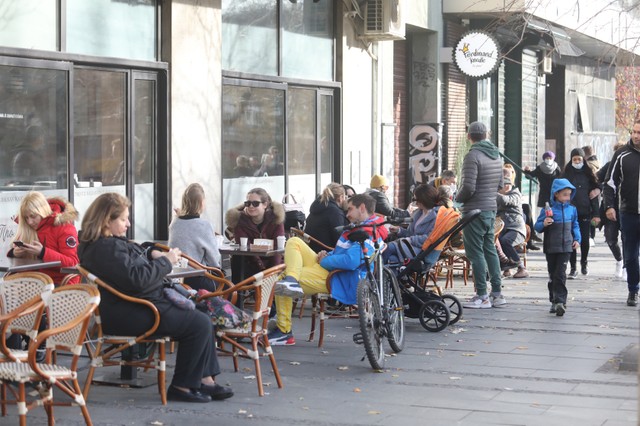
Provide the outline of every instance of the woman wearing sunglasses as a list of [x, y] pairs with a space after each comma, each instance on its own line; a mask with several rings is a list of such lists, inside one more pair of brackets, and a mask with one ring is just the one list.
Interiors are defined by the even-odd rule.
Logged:
[[[255, 239], [269, 239], [273, 241], [275, 246], [277, 237], [285, 235], [284, 227], [285, 211], [283, 205], [273, 201], [268, 193], [263, 188], [253, 188], [248, 192], [244, 203], [227, 211], [226, 216], [226, 223], [229, 229], [233, 234], [236, 243], [240, 243], [240, 238], [247, 237], [249, 245]], [[282, 256], [277, 255], [272, 257], [261, 257], [257, 256], [249, 257], [233, 256], [231, 262], [233, 282], [235, 282], [271, 267], [282, 263]], [[245, 262], [244, 277], [240, 277], [240, 262]]]

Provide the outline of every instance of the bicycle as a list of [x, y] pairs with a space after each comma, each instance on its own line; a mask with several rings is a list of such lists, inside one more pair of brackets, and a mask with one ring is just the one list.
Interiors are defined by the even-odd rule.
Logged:
[[350, 225], [342, 229], [353, 229], [348, 238], [351, 242], [358, 243], [362, 250], [365, 268], [362, 272], [357, 288], [357, 301], [360, 332], [353, 335], [353, 341], [357, 344], [364, 344], [366, 356], [374, 370], [383, 370], [385, 361], [384, 338], [386, 338], [392, 350], [397, 353], [403, 350], [404, 344], [404, 309], [399, 285], [393, 272], [384, 265], [380, 254], [385, 245], [376, 238], [373, 239], [374, 253], [368, 253], [368, 249], [364, 243], [371, 237], [363, 228], [373, 228], [373, 236], [377, 235], [377, 228], [393, 221], [386, 221], [381, 223], [371, 224]]

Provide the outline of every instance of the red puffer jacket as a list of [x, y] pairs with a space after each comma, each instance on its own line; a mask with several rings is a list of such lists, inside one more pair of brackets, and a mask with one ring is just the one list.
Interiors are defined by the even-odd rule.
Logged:
[[[72, 204], [61, 198], [53, 197], [47, 200], [52, 210], [52, 215], [42, 219], [37, 230], [38, 239], [44, 247], [44, 252], [42, 258], [43, 261], [53, 261], [60, 260], [62, 267], [49, 268], [40, 271], [50, 276], [56, 285], [60, 284], [65, 275], [60, 272], [60, 268], [63, 267], [71, 267], [77, 265], [79, 262], [77, 251], [78, 239], [77, 231], [74, 225], [74, 221], [78, 220], [78, 213]], [[70, 281], [70, 285], [80, 282], [80, 277], [76, 277]]]

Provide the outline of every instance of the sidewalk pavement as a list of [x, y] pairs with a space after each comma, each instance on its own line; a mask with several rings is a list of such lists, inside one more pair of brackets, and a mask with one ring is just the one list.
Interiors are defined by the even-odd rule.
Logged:
[[[195, 425], [208, 424], [231, 425], [455, 425], [636, 425], [638, 412], [638, 309], [626, 306], [627, 284], [614, 277], [615, 263], [600, 233], [589, 257], [590, 274], [568, 282], [569, 298], [566, 314], [562, 318], [548, 313], [546, 266], [543, 253], [530, 251], [528, 257], [530, 277], [526, 279], [504, 279], [503, 284], [508, 305], [486, 310], [465, 310], [462, 321], [438, 333], [429, 333], [414, 319], [407, 319], [405, 350], [386, 358], [386, 370], [382, 373], [373, 372], [364, 357], [364, 348], [353, 343], [351, 335], [357, 331], [357, 319], [328, 319], [324, 347], [319, 349], [316, 342], [307, 342], [310, 308], [302, 320], [294, 318], [295, 346], [274, 348], [284, 383], [284, 389], [277, 388], [267, 360], [262, 361], [263, 377], [268, 386], [264, 397], [258, 396], [251, 362], [240, 359], [241, 372], [234, 373], [230, 358], [220, 358], [223, 372], [217, 381], [233, 387], [236, 395], [229, 400], [204, 404], [174, 403], [162, 407], [156, 388], [130, 389], [93, 385], [87, 406], [96, 425]], [[56, 407], [55, 416], [60, 425], [84, 425], [78, 407]], [[465, 287], [459, 277], [452, 292], [462, 299], [472, 295], [472, 285]], [[38, 408], [28, 414], [29, 425], [46, 424], [44, 410]], [[8, 417], [0, 419], [0, 424], [17, 424], [16, 407], [10, 407]], [[168, 381], [172, 376], [173, 358], [169, 358]]]

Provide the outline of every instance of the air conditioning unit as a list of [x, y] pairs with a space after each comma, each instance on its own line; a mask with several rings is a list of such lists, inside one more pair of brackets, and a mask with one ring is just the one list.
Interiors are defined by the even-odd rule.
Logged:
[[364, 20], [364, 26], [362, 38], [372, 40], [405, 40], [405, 27], [402, 18], [401, 0], [367, 0], [365, 7]]
[[547, 74], [551, 74], [552, 72], [552, 68], [553, 62], [551, 57], [549, 56], [545, 56], [542, 61], [541, 65], [541, 69], [542, 73]]

